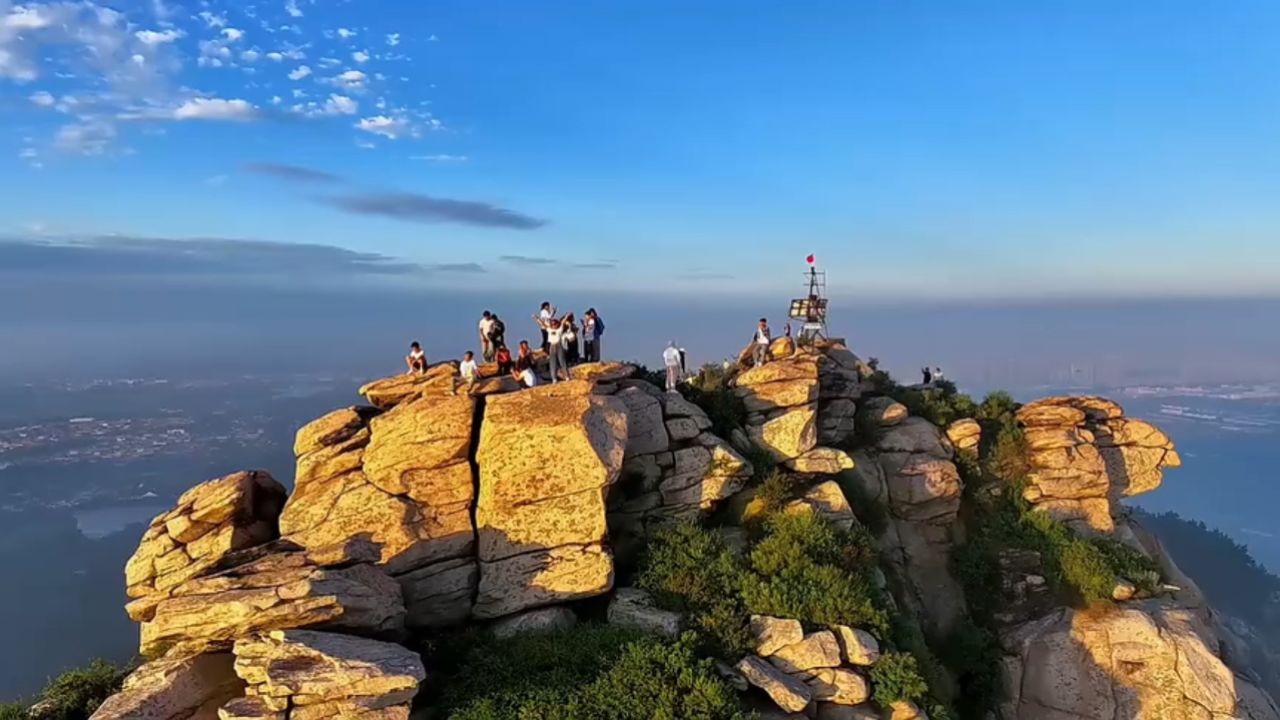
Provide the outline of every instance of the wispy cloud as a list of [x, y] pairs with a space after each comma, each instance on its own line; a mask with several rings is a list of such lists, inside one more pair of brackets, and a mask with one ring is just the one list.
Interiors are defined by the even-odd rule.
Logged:
[[515, 265], [526, 266], [535, 266], [555, 264], [557, 261], [551, 258], [516, 255], [503, 255], [498, 259], [502, 262]]
[[422, 194], [403, 192], [385, 192], [323, 197], [317, 198], [318, 201], [345, 212], [353, 214], [384, 217], [417, 223], [454, 223], [486, 227], [495, 227], [525, 230], [531, 230], [546, 226], [547, 221], [513, 210], [482, 202], [435, 197]]
[[339, 183], [344, 180], [339, 176], [328, 172], [290, 164], [263, 162], [256, 162], [244, 164], [242, 168], [245, 172], [273, 177], [291, 182], [306, 183]]
[[574, 263], [573, 267], [577, 269], [613, 269], [617, 267], [617, 264], [613, 262], [583, 262], [579, 263]]
[[335, 246], [221, 238], [158, 238], [121, 235], [57, 240], [0, 239], [0, 273], [94, 276], [207, 275], [347, 274], [403, 275], [425, 270], [422, 266], [377, 253], [359, 252]]
[[454, 163], [464, 163], [469, 161], [468, 156], [463, 155], [441, 154], [431, 154], [427, 155], [412, 155], [409, 159], [442, 164]]
[[458, 273], [464, 274], [479, 273], [486, 272], [482, 265], [472, 262], [466, 262], [464, 263], [442, 263], [424, 266], [424, 270], [435, 272]]

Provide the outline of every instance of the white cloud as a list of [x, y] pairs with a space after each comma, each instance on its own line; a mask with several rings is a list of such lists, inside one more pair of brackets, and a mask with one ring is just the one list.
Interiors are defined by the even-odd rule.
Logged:
[[302, 65], [292, 71], [288, 75], [289, 79], [295, 81], [303, 79], [311, 75], [312, 71], [310, 67], [306, 65]]
[[225, 15], [213, 13], [209, 11], [203, 11], [198, 14], [199, 18], [203, 20], [208, 28], [221, 28], [227, 26], [227, 19]]
[[171, 28], [162, 31], [146, 30], [142, 30], [135, 32], [135, 37], [145, 45], [152, 46], [171, 43], [185, 36], [185, 32], [181, 30]]
[[352, 59], [356, 62], [362, 64], [368, 62], [370, 56], [367, 51], [357, 51], [352, 53]]
[[245, 34], [243, 30], [229, 27], [222, 29], [221, 34], [230, 42], [235, 42], [243, 38]]
[[340, 38], [344, 39], [348, 39], [357, 35], [357, 32], [344, 27], [342, 27], [337, 29], [336, 33]]
[[386, 35], [386, 44], [390, 46], [394, 47], [400, 44], [401, 39], [401, 35], [397, 33]]
[[90, 119], [80, 123], [63, 126], [57, 132], [54, 139], [54, 148], [66, 153], [90, 156], [103, 155], [116, 136], [116, 127], [111, 123], [95, 119]]
[[54, 105], [56, 101], [53, 95], [45, 91], [38, 91], [29, 96], [29, 100], [34, 104], [41, 107], [50, 107]]
[[12, 8], [0, 21], [0, 27], [13, 30], [33, 30], [45, 28], [53, 24], [54, 20], [49, 8], [43, 8], [39, 6], [18, 6]]
[[279, 52], [270, 52], [265, 55], [267, 59], [273, 62], [282, 62], [284, 58], [283, 54]]
[[283, 99], [278, 95], [274, 95], [270, 100], [273, 105], [278, 105], [282, 103]]
[[200, 56], [198, 60], [198, 65], [208, 67], [221, 67], [226, 63], [230, 61], [232, 57], [232, 53], [230, 49], [220, 41], [216, 40], [208, 40], [199, 42]]
[[395, 118], [384, 115], [362, 118], [356, 125], [358, 129], [394, 140], [404, 136], [409, 133], [410, 129], [409, 123], [404, 118]]
[[434, 154], [430, 155], [424, 155], [410, 156], [410, 159], [436, 163], [462, 163], [470, 161], [468, 156], [462, 155], [440, 154]]
[[358, 70], [348, 70], [330, 79], [326, 82], [354, 91], [360, 91], [364, 89], [368, 78], [366, 74]]
[[286, 0], [285, 5], [285, 9], [288, 15], [295, 18], [303, 16], [303, 11], [298, 7], [297, 0]]
[[336, 94], [331, 94], [325, 105], [325, 113], [335, 115], [341, 114], [348, 115], [354, 115], [358, 110], [358, 102], [349, 97]]
[[133, 54], [131, 57], [131, 61], [138, 66], [142, 66], [146, 64], [146, 57], [141, 54]]
[[254, 120], [257, 116], [257, 110], [253, 105], [242, 99], [200, 98], [194, 98], [187, 101], [173, 111], [172, 119], [179, 120], [243, 121]]
[[240, 59], [245, 62], [252, 63], [257, 61], [260, 57], [260, 53], [255, 50], [246, 50], [241, 52]]

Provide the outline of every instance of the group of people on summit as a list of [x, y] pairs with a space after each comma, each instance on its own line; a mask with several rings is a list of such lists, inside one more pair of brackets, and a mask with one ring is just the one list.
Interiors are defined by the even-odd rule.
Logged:
[[[569, 369], [580, 362], [600, 362], [601, 342], [605, 327], [602, 319], [594, 308], [587, 309], [579, 322], [572, 311], [560, 317], [551, 302], [544, 302], [533, 318], [540, 331], [540, 349], [547, 355], [552, 383], [570, 380]], [[496, 364], [498, 376], [511, 375], [527, 388], [538, 385], [538, 376], [534, 369], [534, 351], [528, 341], [520, 340], [514, 358], [506, 342], [506, 324], [496, 313], [485, 309], [477, 326], [483, 362]], [[419, 342], [413, 341], [405, 361], [409, 374], [424, 374], [429, 364]], [[458, 371], [465, 381], [473, 382], [478, 378], [479, 368], [474, 352], [466, 350]]]

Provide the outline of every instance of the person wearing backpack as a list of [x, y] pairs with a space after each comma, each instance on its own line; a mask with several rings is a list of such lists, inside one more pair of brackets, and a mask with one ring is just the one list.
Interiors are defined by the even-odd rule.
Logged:
[[[491, 321], [488, 332], [488, 343], [492, 353], [496, 353], [497, 348], [505, 347], [505, 324], [495, 313], [491, 317]], [[492, 356], [486, 357], [486, 361], [492, 361]]]
[[604, 322], [593, 307], [584, 313], [583, 328], [584, 353], [586, 362], [600, 362], [601, 357], [600, 348], [601, 337], [604, 332]]

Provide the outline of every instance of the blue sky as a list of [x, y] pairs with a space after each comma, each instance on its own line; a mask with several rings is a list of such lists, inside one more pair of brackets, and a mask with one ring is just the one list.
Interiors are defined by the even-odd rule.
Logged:
[[[744, 293], [791, 288], [808, 252], [816, 252], [838, 293], [889, 298], [1274, 294], [1280, 286], [1280, 131], [1280, 5], [1268, 2], [544, 2], [105, 0], [18, 3], [0, 0], [0, 236], [27, 243], [112, 245], [149, 249], [176, 238], [229, 239], [332, 246], [413, 266], [413, 272], [333, 272], [354, 282], [396, 283], [430, 288], [480, 285]], [[244, 244], [205, 244], [199, 252], [241, 252]]]

